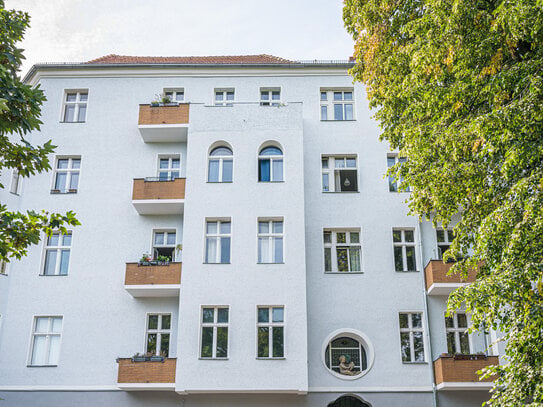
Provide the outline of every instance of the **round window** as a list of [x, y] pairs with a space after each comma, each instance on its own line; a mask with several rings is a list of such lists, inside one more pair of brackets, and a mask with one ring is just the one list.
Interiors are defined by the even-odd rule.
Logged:
[[350, 380], [362, 377], [371, 367], [373, 360], [373, 349], [365, 336], [361, 333], [353, 331], [341, 331], [330, 335], [325, 345], [323, 362], [332, 374], [343, 379]]

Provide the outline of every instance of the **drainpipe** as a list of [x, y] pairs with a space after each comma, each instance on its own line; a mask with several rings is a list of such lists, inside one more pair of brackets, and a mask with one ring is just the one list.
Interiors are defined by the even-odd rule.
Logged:
[[[422, 268], [423, 277], [422, 282], [423, 295], [425, 320], [427, 328], [426, 339], [427, 337], [428, 350], [432, 384], [433, 407], [437, 407], [437, 394], [436, 389], [434, 367], [433, 363], [432, 350], [430, 331], [429, 314], [429, 310], [427, 298], [426, 288], [425, 281], [424, 268]], [[423, 222], [419, 221], [418, 234], [418, 244], [419, 258], [421, 259], [421, 263], [423, 264], [422, 239], [422, 223]]]

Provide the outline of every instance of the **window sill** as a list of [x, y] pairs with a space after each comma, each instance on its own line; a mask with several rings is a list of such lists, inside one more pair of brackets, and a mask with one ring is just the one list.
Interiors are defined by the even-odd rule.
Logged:
[[347, 194], [360, 193], [360, 191], [322, 191], [323, 194]]
[[208, 265], [228, 265], [232, 264], [230, 262], [226, 263], [215, 263], [203, 262], [203, 264]]
[[425, 361], [420, 362], [419, 360], [419, 362], [415, 361], [413, 362], [403, 361], [401, 362], [405, 365], [426, 365], [429, 363]]
[[286, 181], [258, 181], [259, 184], [276, 184], [283, 183]]
[[285, 264], [285, 262], [276, 262], [270, 263], [272, 262], [268, 263], [258, 262], [255, 264], [260, 265], [270, 265], [279, 264], [277, 265]]
[[336, 274], [343, 275], [360, 274], [364, 274], [364, 272], [360, 271], [353, 272], [349, 272], [331, 271], [325, 271], [324, 274]]
[[234, 182], [232, 181], [206, 181], [207, 184], [231, 184]]
[[259, 360], [286, 360], [286, 357], [257, 357], [254, 359]]
[[54, 275], [48, 274], [39, 274], [40, 277], [66, 277], [69, 275], [67, 274], [52, 274]]
[[51, 190], [50, 193], [53, 194], [75, 194], [79, 191], [75, 190], [69, 190], [65, 191], [55, 190]]
[[6, 273], [0, 273], [0, 276], [4, 276], [6, 277], [9, 275]]
[[27, 365], [27, 368], [43, 368], [54, 367], [58, 367], [58, 365]]
[[204, 360], [219, 361], [225, 361], [230, 359], [228, 357], [224, 358], [212, 358], [201, 357], [197, 358], [200, 360]]
[[20, 194], [16, 192], [11, 192], [10, 190], [10, 194], [17, 196], [20, 196]]
[[322, 119], [319, 121], [324, 122], [352, 122], [356, 121], [356, 119], [344, 120], [334, 120], [330, 119], [329, 121], [329, 119], [325, 120]]
[[418, 273], [421, 271], [417, 270], [411, 270], [401, 271], [395, 270], [396, 273]]
[[74, 124], [86, 123], [86, 121], [71, 121], [73, 122], [65, 121], [59, 121], [59, 123], [73, 124], [76, 123]]

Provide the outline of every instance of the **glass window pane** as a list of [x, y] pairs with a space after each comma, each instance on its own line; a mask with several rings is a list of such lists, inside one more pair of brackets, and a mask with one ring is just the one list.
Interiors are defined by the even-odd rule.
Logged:
[[283, 238], [274, 238], [274, 263], [282, 263], [283, 261]]
[[258, 322], [261, 323], [265, 323], [269, 322], [269, 309], [267, 308], [258, 308]]
[[204, 324], [205, 323], [213, 323], [214, 321], [214, 309], [212, 308], [205, 308], [204, 307], [202, 316]]
[[57, 162], [57, 168], [60, 169], [68, 169], [69, 159], [59, 159]]
[[270, 180], [270, 160], [268, 159], [260, 159], [259, 162], [259, 181], [262, 182], [269, 182]]
[[179, 178], [179, 174], [180, 175], [178, 171], [172, 171], [171, 174], [170, 179], [175, 179]]
[[223, 92], [216, 92], [215, 96], [215, 100], [218, 101], [222, 101], [223, 99]]
[[156, 354], [157, 344], [157, 333], [147, 334], [147, 336], [146, 353], [150, 353], [150, 354], [154, 355]]
[[327, 107], [328, 106], [324, 105], [322, 106], [321, 107], [321, 120], [328, 120], [327, 115]]
[[71, 104], [65, 106], [65, 110], [64, 119], [65, 122], [72, 122], [74, 121], [75, 113], [75, 105]]
[[177, 169], [180, 168], [180, 159], [176, 158], [178, 159], [172, 159], [171, 162], [171, 168]]
[[220, 225], [220, 233], [223, 234], [230, 234], [231, 228], [231, 223], [229, 222], [221, 222]]
[[55, 183], [55, 187], [54, 189], [64, 192], [66, 191], [66, 187], [67, 173], [61, 172], [62, 173], [57, 173]]
[[72, 235], [70, 234], [65, 234], [67, 235], [62, 235], [62, 245], [65, 246], [70, 246], [71, 244]]
[[460, 313], [458, 313], [457, 316], [458, 324], [458, 328], [467, 328], [467, 319], [466, 314]]
[[87, 108], [86, 105], [79, 105], [78, 118], [78, 122], [84, 122], [86, 118], [86, 112]]
[[411, 230], [406, 230], [404, 231], [405, 237], [405, 241], [408, 242], [414, 242], [414, 232]]
[[324, 233], [323, 231], [323, 239], [324, 243], [331, 243], [331, 232], [329, 232], [325, 231]]
[[164, 329], [170, 329], [171, 321], [171, 316], [169, 315], [162, 315], [162, 323], [161, 328]]
[[410, 362], [411, 360], [411, 353], [410, 344], [409, 333], [400, 333], [401, 342], [401, 346], [402, 360], [405, 362]]
[[272, 161], [273, 165], [273, 181], [283, 181], [283, 161], [281, 160], [274, 160]]
[[334, 120], [343, 120], [343, 104], [334, 104]]
[[31, 363], [33, 365], [46, 365], [46, 336], [34, 336], [33, 350], [32, 354]]
[[455, 337], [455, 333], [453, 332], [448, 332], [447, 335], [447, 345], [448, 353], [452, 355], [456, 353]]
[[388, 178], [389, 187], [389, 191], [392, 192], [396, 192], [398, 191], [397, 184], [394, 177], [390, 176]]
[[280, 91], [272, 91], [272, 100], [280, 100]]
[[159, 316], [155, 314], [156, 315], [149, 315], [148, 318], [148, 329], [158, 329], [158, 320]]
[[159, 168], [164, 169], [170, 168], [169, 167], [169, 159], [165, 158], [161, 158], [159, 164]]
[[268, 99], [269, 101], [269, 92], [267, 91], [261, 91], [261, 100], [267, 101]]
[[337, 232], [336, 235], [336, 239], [337, 243], [346, 243], [346, 233], [344, 232]]
[[413, 315], [412, 313], [412, 327], [417, 328], [422, 328], [422, 314], [418, 313], [414, 313]]
[[161, 334], [160, 349], [160, 355], [167, 357], [169, 356], [169, 350], [170, 334]]
[[228, 321], [228, 315], [229, 311], [228, 308], [219, 308], [217, 311], [217, 322], [220, 323], [227, 323]]
[[451, 242], [454, 240], [454, 234], [452, 230], [447, 230], [448, 241]]
[[391, 167], [395, 165], [395, 157], [392, 156], [388, 156], [387, 159], [387, 167]]
[[208, 234], [216, 234], [218, 230], [217, 226], [217, 222], [207, 222], [206, 227], [207, 225], [207, 229], [206, 229]]
[[213, 356], [212, 352], [213, 342], [213, 328], [211, 327], [203, 327], [202, 330], [201, 356], [202, 357], [211, 357]]
[[415, 361], [419, 362], [423, 362], [424, 360], [424, 350], [423, 333], [421, 332], [414, 332], [413, 335], [414, 343]]
[[323, 91], [321, 91], [320, 96], [320, 100], [327, 100], [327, 92]]
[[351, 104], [346, 104], [344, 105], [345, 115], [345, 120], [353, 120], [353, 105]]
[[283, 222], [281, 221], [274, 221], [272, 222], [273, 228], [273, 233], [283, 233]]
[[258, 357], [269, 357], [269, 328], [267, 327], [259, 327], [258, 330]]
[[228, 237], [223, 237], [220, 239], [221, 243], [221, 263], [229, 263], [230, 261], [230, 240], [232, 240]]
[[326, 158], [321, 160], [321, 164], [323, 169], [328, 169], [329, 167], [329, 162], [328, 158]]
[[272, 322], [283, 322], [284, 318], [284, 308], [280, 307], [274, 307], [272, 310]]
[[400, 328], [409, 328], [408, 321], [408, 314], [402, 313], [400, 313], [399, 316], [399, 320]]
[[324, 192], [328, 192], [329, 190], [329, 174], [322, 174], [322, 187]]
[[164, 232], [155, 232], [155, 239], [154, 244], [157, 245], [164, 245]]
[[234, 92], [232, 91], [230, 91], [226, 93], [226, 100], [234, 100]]
[[211, 238], [207, 238], [206, 241], [206, 253], [205, 262], [208, 263], [216, 263], [217, 261], [217, 238], [213, 237]]
[[176, 233], [170, 232], [168, 233], [167, 234], [167, 244], [170, 245], [175, 245], [176, 241]]
[[350, 242], [353, 243], [358, 243], [360, 242], [359, 237], [359, 232], [350, 232]]
[[60, 275], [67, 275], [68, 273], [69, 260], [70, 254], [70, 250], [62, 250], [61, 253], [60, 268], [60, 272], [59, 270]]
[[163, 171], [165, 172], [159, 172], [159, 180], [162, 181], [166, 181], [170, 179], [169, 172], [167, 171]]
[[184, 92], [176, 92], [175, 100], [178, 101], [183, 101], [184, 99]]
[[356, 272], [361, 271], [360, 249], [359, 247], [358, 247], [352, 247], [349, 249], [350, 259], [350, 264], [351, 268], [350, 271], [354, 271]]
[[216, 357], [227, 357], [228, 343], [228, 327], [217, 327], [217, 342]]
[[437, 243], [438, 242], [443, 242], [445, 241], [445, 237], [444, 232], [443, 230], [436, 230]]
[[75, 169], [79, 169], [80, 167], [81, 160], [79, 159], [72, 159], [72, 168]]
[[78, 186], [78, 182], [79, 174], [78, 172], [72, 172], [70, 179], [70, 182], [69, 189], [73, 189], [77, 190]]
[[333, 161], [335, 161], [335, 168], [345, 168], [345, 159], [343, 158], [337, 158]]
[[233, 154], [231, 149], [223, 146], [224, 147], [217, 147], [211, 151], [210, 155], [213, 156], [232, 156]]
[[61, 332], [62, 324], [62, 318], [60, 317], [54, 317], [56, 318], [52, 318], [52, 326], [51, 331], [54, 332], [60, 333]]
[[36, 318], [36, 325], [35, 332], [38, 333], [45, 333], [49, 331], [49, 318], [45, 317], [38, 317], [40, 318]]
[[412, 246], [407, 246], [406, 249], [407, 271], [416, 271], [415, 250], [416, 249]]
[[263, 234], [264, 233], [269, 233], [269, 226], [270, 222], [266, 221], [263, 221], [258, 223], [258, 227], [259, 233]]
[[334, 92], [333, 97], [334, 95], [334, 100], [336, 101], [341, 100], [343, 99], [342, 92]]
[[404, 271], [403, 264], [403, 262], [402, 247], [394, 247], [394, 255], [395, 267], [395, 271]]
[[469, 354], [470, 353], [469, 344], [469, 335], [466, 333], [461, 333], [459, 334], [460, 338], [460, 348], [461, 353], [465, 354]]
[[88, 97], [88, 94], [86, 93], [80, 93], [80, 101], [85, 102], [83, 101], [87, 101]]
[[332, 271], [332, 263], [331, 252], [331, 248], [326, 248], [324, 249], [325, 263], [325, 271]]
[[232, 182], [233, 176], [232, 178], [233, 170], [233, 161], [231, 160], [224, 160], [223, 163], [223, 167], [222, 182]]
[[343, 272], [349, 271], [348, 264], [348, 252], [347, 248], [342, 248], [338, 247], [336, 248], [337, 256], [337, 261], [338, 271]]
[[356, 158], [346, 158], [346, 167], [349, 168], [356, 168]]
[[402, 241], [401, 236], [401, 231], [397, 230], [394, 230], [393, 233], [393, 241], [396, 242], [400, 242]]
[[219, 160], [209, 160], [208, 177], [208, 182], [219, 182]]
[[453, 318], [451, 317], [445, 317], [445, 322], [446, 328], [453, 328], [454, 326]]
[[55, 273], [56, 264], [57, 250], [47, 250], [46, 253], [44, 272], [44, 275], [54, 275]]
[[71, 102], [75, 102], [77, 98], [77, 94], [75, 93], [67, 93], [66, 97], [66, 101]]
[[353, 100], [352, 93], [353, 92], [343, 92], [343, 99], [346, 100]]
[[48, 238], [48, 246], [58, 246], [59, 244], [59, 233], [54, 233], [49, 237]]
[[269, 263], [270, 261], [270, 249], [269, 247], [270, 243], [270, 239], [266, 237], [260, 237], [258, 240], [258, 263]]
[[272, 329], [273, 353], [272, 357], [283, 357], [284, 355], [283, 332], [283, 327], [273, 327]]

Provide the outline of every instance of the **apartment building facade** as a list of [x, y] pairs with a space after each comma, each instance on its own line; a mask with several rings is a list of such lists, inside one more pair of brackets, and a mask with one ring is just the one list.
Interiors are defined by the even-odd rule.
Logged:
[[34, 65], [26, 82], [40, 85], [47, 98], [42, 110], [43, 128], [28, 137], [35, 144], [52, 139], [57, 148], [51, 159], [53, 170], [24, 180], [12, 173], [2, 173], [1, 202], [19, 210], [75, 211], [82, 224], [65, 234], [55, 233], [30, 249], [27, 257], [3, 266], [0, 281], [0, 396], [8, 406], [70, 406], [74, 405], [157, 406], [477, 406], [487, 399], [491, 383], [477, 381], [476, 370], [498, 362], [498, 350], [489, 346], [495, 336], [466, 333], [470, 317], [463, 312], [445, 318], [447, 294], [465, 282], [445, 274], [451, 264], [440, 260], [453, 233], [409, 216], [401, 181], [385, 177], [387, 168], [403, 159], [378, 140], [379, 125], [372, 119], [363, 87], [349, 76], [350, 61], [300, 62], [269, 56], [151, 58], [110, 55], [86, 63]]

